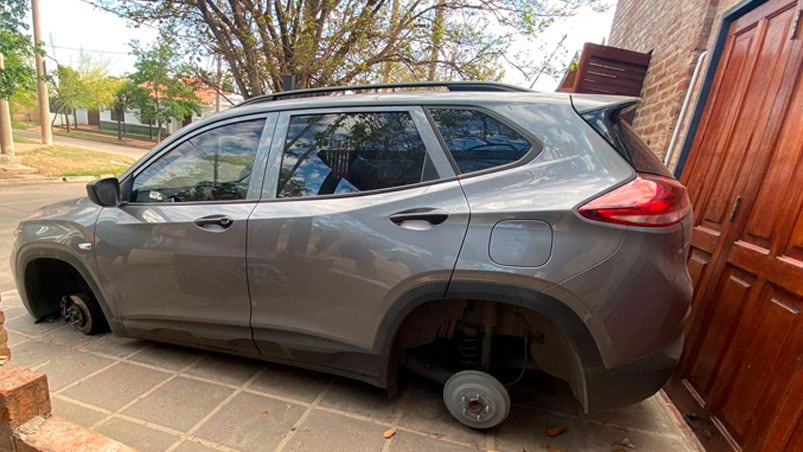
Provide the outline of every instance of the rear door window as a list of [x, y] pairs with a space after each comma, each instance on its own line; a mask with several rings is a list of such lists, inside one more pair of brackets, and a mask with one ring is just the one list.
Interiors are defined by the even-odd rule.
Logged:
[[277, 193], [278, 198], [290, 198], [345, 194], [401, 187], [437, 179], [438, 175], [428, 156], [426, 148], [410, 114], [404, 111], [297, 115], [291, 118], [284, 147]]
[[532, 148], [531, 143], [520, 134], [496, 119], [485, 113], [476, 110], [452, 108], [430, 108], [429, 112], [445, 145], [452, 157], [460, 173], [471, 173], [505, 165], [518, 161], [526, 155]]

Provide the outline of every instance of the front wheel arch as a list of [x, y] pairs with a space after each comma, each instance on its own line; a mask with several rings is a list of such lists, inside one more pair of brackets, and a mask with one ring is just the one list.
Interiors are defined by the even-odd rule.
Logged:
[[80, 258], [74, 256], [68, 251], [41, 246], [32, 245], [20, 250], [16, 261], [17, 289], [24, 306], [35, 319], [39, 320], [54, 312], [51, 305], [44, 303], [39, 303], [32, 299], [30, 291], [29, 271], [36, 262], [47, 261], [59, 262], [75, 271], [91, 292], [110, 328], [115, 334], [124, 335], [125, 330], [104, 297], [103, 293], [90, 272]]

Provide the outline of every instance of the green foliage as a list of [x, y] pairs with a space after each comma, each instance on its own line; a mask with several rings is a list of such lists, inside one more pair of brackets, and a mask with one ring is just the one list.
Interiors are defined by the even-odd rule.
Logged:
[[52, 75], [51, 86], [52, 99], [51, 104], [57, 113], [68, 113], [78, 108], [85, 108], [90, 110], [106, 108], [112, 106], [114, 101], [114, 96], [120, 82], [107, 74], [107, 62], [93, 59], [87, 55], [82, 54], [77, 69], [72, 67], [59, 65]]
[[199, 100], [192, 86], [185, 82], [187, 70], [176, 49], [177, 45], [172, 37], [164, 35], [152, 46], [144, 48], [134, 44], [133, 51], [137, 58], [135, 65], [137, 71], [131, 76], [133, 81], [139, 88], [144, 88], [148, 95], [143, 95], [143, 91], [128, 86], [128, 93], [132, 102], [139, 107], [141, 120], [155, 122], [161, 132], [161, 125], [172, 118], [182, 119], [194, 113], [200, 114]]
[[542, 55], [532, 50], [511, 55], [510, 43], [515, 39], [525, 38], [537, 42], [538, 35], [551, 26], [557, 18], [572, 16], [581, 7], [604, 8], [610, 0], [276, 0], [269, 2], [246, 0], [94, 0], [102, 6], [135, 23], [159, 27], [173, 36], [181, 36], [173, 49], [197, 59], [211, 55], [221, 55], [240, 93], [246, 98], [281, 89], [284, 74], [294, 74], [300, 87], [331, 86], [364, 82], [436, 79], [499, 79], [502, 75], [502, 61], [507, 60], [529, 77], [540, 71]]
[[34, 49], [29, 35], [27, 35], [27, 25], [24, 21], [29, 0], [3, 0], [0, 4], [0, 51], [3, 55], [5, 68], [0, 71], [0, 97], [8, 99], [18, 91], [32, 90], [36, 82], [36, 75], [33, 62]]

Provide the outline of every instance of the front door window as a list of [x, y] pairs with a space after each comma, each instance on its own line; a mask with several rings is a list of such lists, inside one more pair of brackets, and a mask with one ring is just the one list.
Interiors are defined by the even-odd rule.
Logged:
[[255, 158], [264, 124], [264, 120], [260, 119], [222, 126], [192, 137], [165, 154], [134, 178], [130, 201], [140, 203], [223, 201], [246, 199]]

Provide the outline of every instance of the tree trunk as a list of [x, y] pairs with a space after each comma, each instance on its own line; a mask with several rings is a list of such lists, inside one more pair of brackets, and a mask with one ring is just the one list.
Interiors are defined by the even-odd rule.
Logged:
[[160, 118], [157, 122], [157, 140], [156, 138], [157, 143], [160, 143], [161, 141], [162, 121]]
[[444, 23], [445, 19], [444, 14], [444, 1], [442, 0], [438, 3], [432, 28], [432, 43], [427, 81], [434, 81], [436, 76], [437, 64], [441, 50], [444, 30]]
[[[390, 28], [394, 30], [398, 26], [399, 4], [400, 0], [393, 0], [391, 9]], [[385, 62], [383, 66], [382, 73], [382, 83], [385, 84], [390, 83], [393, 66], [393, 62]]]
[[68, 134], [71, 130], [70, 125], [70, 115], [69, 113], [65, 111], [64, 114], [66, 125], [67, 130]]
[[121, 114], [119, 110], [118, 109], [117, 128], [118, 136], [118, 140], [122, 141], [122, 125]]

